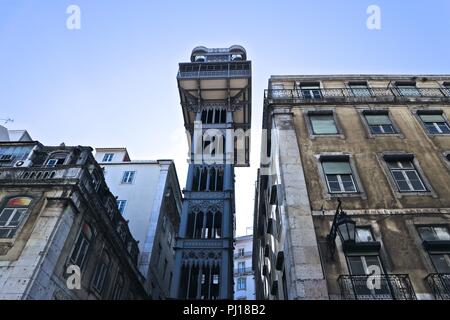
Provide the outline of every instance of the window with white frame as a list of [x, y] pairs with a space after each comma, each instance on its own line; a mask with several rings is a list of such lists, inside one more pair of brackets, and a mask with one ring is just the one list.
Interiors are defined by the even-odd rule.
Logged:
[[450, 134], [450, 127], [443, 115], [443, 111], [434, 111], [432, 112], [429, 111], [425, 112], [418, 112], [419, 117], [430, 134]]
[[96, 268], [93, 279], [93, 287], [98, 293], [102, 293], [102, 292], [104, 288], [106, 278], [109, 271], [111, 261], [109, 255], [105, 252], [104, 252], [101, 259]]
[[246, 290], [246, 277], [241, 277], [237, 279], [237, 290]]
[[114, 153], [105, 153], [103, 157], [102, 162], [112, 162], [114, 155]]
[[243, 262], [238, 262], [238, 272], [241, 273], [245, 272], [245, 261], [241, 261]]
[[420, 176], [411, 158], [399, 158], [397, 159], [389, 157], [386, 160], [388, 167], [399, 191], [402, 192], [423, 192], [428, 191]]
[[120, 213], [123, 215], [124, 213], [127, 201], [125, 200], [117, 200], [117, 207]]
[[323, 170], [326, 180], [329, 193], [354, 193], [358, 191], [352, 171], [348, 158], [346, 159], [328, 160], [321, 160]]
[[238, 256], [240, 257], [244, 257], [245, 253], [245, 249], [243, 248], [239, 248], [238, 251]]
[[0, 212], [0, 238], [14, 238], [19, 228], [25, 220], [28, 214], [29, 206], [32, 200], [31, 198], [25, 197], [16, 197], [8, 200], [6, 204], [4, 209]]
[[378, 112], [376, 113], [364, 112], [364, 116], [366, 120], [372, 134], [392, 134], [396, 133], [396, 131], [391, 120], [389, 116], [388, 111], [384, 112]]
[[125, 171], [123, 175], [121, 183], [124, 184], [132, 184], [134, 180], [136, 171]]
[[325, 135], [338, 134], [338, 131], [334, 117], [332, 112], [323, 113], [309, 112], [309, 119], [311, 124], [312, 130], [314, 135]]
[[397, 90], [400, 95], [406, 97], [418, 97], [422, 95], [414, 82], [397, 82], [396, 85]]
[[92, 228], [87, 223], [83, 223], [74, 246], [69, 260], [73, 264], [79, 266], [81, 270], [82, 270], [86, 262], [87, 255], [88, 251], [93, 239], [94, 235]]

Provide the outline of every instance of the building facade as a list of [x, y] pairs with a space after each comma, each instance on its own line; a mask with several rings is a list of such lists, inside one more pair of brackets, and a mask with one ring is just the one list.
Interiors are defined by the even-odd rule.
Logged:
[[264, 100], [263, 130], [268, 133], [262, 145], [262, 158], [257, 181], [254, 229], [256, 294], [259, 299], [450, 299], [450, 125], [450, 76], [406, 75], [336, 75], [332, 76], [271, 76]]
[[255, 300], [255, 283], [252, 264], [253, 236], [251, 235], [246, 235], [244, 236], [236, 237], [235, 243], [234, 258], [234, 300]]
[[170, 160], [149, 161], [145, 160], [131, 160], [126, 148], [96, 148], [95, 158], [103, 169], [106, 183], [116, 198], [119, 211], [127, 221], [132, 235], [138, 242], [140, 252], [138, 265], [140, 271], [146, 279], [147, 290], [150, 291], [153, 299], [165, 299], [169, 297], [173, 277], [174, 265], [174, 246], [178, 231], [180, 219], [182, 198], [174, 162]]
[[28, 299], [37, 300], [60, 299], [147, 299], [148, 295], [144, 288], [144, 279], [137, 267], [139, 251], [136, 241], [130, 234], [127, 223], [116, 207], [114, 197], [109, 191], [103, 177], [102, 171], [95, 160], [89, 147], [70, 147], [62, 145], [57, 147], [48, 147], [30, 139], [22, 139], [15, 141], [0, 141], [0, 299]]
[[232, 46], [228, 48], [211, 49], [203, 47], [197, 47], [192, 51], [190, 63], [180, 63], [177, 78], [185, 127], [191, 142], [191, 152], [186, 186], [184, 196], [179, 235], [176, 247], [176, 267], [172, 297], [180, 299], [203, 299], [208, 300], [233, 298], [233, 241], [235, 229], [234, 166], [249, 166], [249, 140], [248, 133], [251, 122], [251, 62], [247, 60], [245, 48], [238, 46]]

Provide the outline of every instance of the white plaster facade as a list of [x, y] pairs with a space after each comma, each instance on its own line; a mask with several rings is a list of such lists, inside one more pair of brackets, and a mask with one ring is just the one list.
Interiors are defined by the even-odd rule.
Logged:
[[[105, 179], [111, 191], [118, 201], [122, 201], [122, 213], [125, 219], [129, 221], [129, 228], [134, 238], [139, 241], [140, 256], [139, 261], [139, 269], [146, 278], [148, 287], [152, 293], [153, 299], [163, 299], [168, 298], [173, 275], [174, 251], [175, 239], [177, 235], [181, 209], [181, 193], [175, 168], [174, 162], [170, 160], [143, 161], [131, 160], [125, 148], [97, 148], [95, 158], [104, 170]], [[131, 181], [124, 181], [126, 172], [133, 172]]]
[[234, 300], [255, 300], [255, 283], [254, 274], [252, 266], [253, 235], [244, 235], [236, 238], [235, 242], [234, 259]]

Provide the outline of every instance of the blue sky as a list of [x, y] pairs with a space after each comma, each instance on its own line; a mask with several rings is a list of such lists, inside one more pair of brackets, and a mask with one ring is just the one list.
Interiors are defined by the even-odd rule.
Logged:
[[[219, 1], [83, 0], [0, 1], [0, 118], [14, 118], [14, 123], [7, 124], [10, 129], [27, 128], [34, 139], [46, 144], [90, 145], [94, 147], [126, 146], [134, 159], [174, 158], [176, 162], [181, 188], [185, 185], [187, 145], [176, 82], [177, 62], [188, 61], [192, 47], [199, 45], [214, 47], [227, 47], [233, 44], [244, 45], [253, 64], [253, 119], [252, 168], [237, 169], [237, 233], [242, 234], [252, 223], [255, 172], [258, 166], [263, 91], [271, 74], [394, 73], [450, 73], [450, 0], [413, 1], [347, 0], [284, 1], [242, 0]], [[66, 29], [66, 9], [73, 3], [81, 8], [81, 30]], [[381, 30], [369, 30], [366, 26], [367, 15], [366, 10], [369, 5], [378, 5], [381, 10]]]

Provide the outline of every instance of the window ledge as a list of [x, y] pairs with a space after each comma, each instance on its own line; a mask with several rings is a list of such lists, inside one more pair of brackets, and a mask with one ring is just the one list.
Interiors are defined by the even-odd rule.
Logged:
[[430, 191], [418, 192], [402, 192], [397, 190], [396, 193], [398, 198], [401, 198], [405, 196], [410, 197], [415, 196], [420, 197], [427, 196], [435, 198], [439, 198], [438, 197], [435, 193]]
[[423, 243], [424, 248], [429, 251], [449, 251], [450, 249], [450, 240], [424, 240]]
[[328, 192], [329, 198], [358, 198], [367, 199], [367, 197], [365, 193], [361, 192], [356, 192], [338, 193], [332, 193]]
[[345, 135], [343, 134], [310, 134], [309, 138], [313, 139], [320, 138], [318, 139], [325, 138], [334, 138], [341, 139], [345, 140]]

